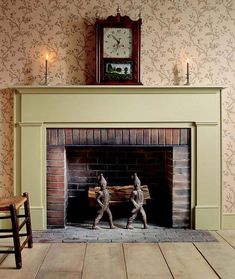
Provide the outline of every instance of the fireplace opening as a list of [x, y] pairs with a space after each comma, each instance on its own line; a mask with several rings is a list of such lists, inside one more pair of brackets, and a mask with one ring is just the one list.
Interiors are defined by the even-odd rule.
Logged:
[[[166, 164], [172, 163], [172, 147], [125, 147], [107, 146], [93, 147], [66, 147], [67, 169], [67, 201], [66, 220], [67, 224], [82, 223], [95, 218], [97, 208], [90, 205], [88, 198], [88, 191], [89, 187], [97, 186], [97, 176], [101, 173], [103, 173], [108, 182], [108, 186], [123, 186], [132, 184], [131, 176], [136, 172], [141, 180], [142, 185], [147, 185], [149, 190], [151, 199], [149, 199], [144, 207], [148, 218], [148, 222], [158, 224], [164, 226], [171, 226], [172, 212], [170, 188], [167, 179], [167, 175], [170, 175]], [[114, 220], [128, 217], [132, 208], [130, 202], [123, 202], [123, 203], [110, 205]]]
[[[88, 188], [97, 186], [97, 178], [99, 174], [103, 173], [108, 182], [108, 186], [124, 186], [132, 184], [131, 176], [136, 172], [141, 180], [142, 185], [148, 185], [151, 199], [147, 200], [145, 209], [149, 223], [161, 226], [172, 227], [190, 227], [191, 205], [191, 194], [190, 129], [113, 129], [47, 129], [47, 224], [49, 229], [87, 222], [92, 222], [96, 216], [97, 208], [89, 203], [88, 194]], [[127, 220], [132, 208], [130, 202], [111, 205], [114, 222], [119, 219]]]

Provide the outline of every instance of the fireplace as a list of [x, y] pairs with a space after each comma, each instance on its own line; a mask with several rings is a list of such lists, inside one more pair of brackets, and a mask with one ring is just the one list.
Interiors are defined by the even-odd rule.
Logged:
[[[15, 106], [15, 144], [14, 148], [15, 160], [15, 188], [17, 194], [26, 191], [30, 193], [30, 199], [33, 225], [34, 229], [45, 229], [49, 226], [63, 226], [68, 222], [76, 222], [89, 217], [76, 214], [68, 217], [66, 212], [80, 210], [74, 207], [77, 203], [73, 199], [83, 200], [86, 195], [86, 187], [94, 183], [99, 170], [93, 168], [92, 178], [87, 179], [87, 185], [82, 185], [82, 181], [70, 180], [72, 173], [81, 172], [81, 169], [73, 169], [78, 153], [123, 153], [133, 157], [138, 153], [147, 154], [145, 160], [149, 160], [155, 152], [160, 154], [156, 161], [164, 160], [164, 182], [158, 180], [163, 174], [162, 170], [158, 168], [158, 174], [153, 181], [147, 181], [150, 176], [148, 172], [144, 173], [141, 165], [127, 164], [127, 168], [123, 172], [123, 177], [115, 171], [106, 163], [102, 170], [107, 177], [110, 184], [126, 184], [132, 172], [137, 171], [143, 183], [148, 183], [152, 193], [151, 203], [147, 211], [157, 211], [149, 217], [157, 224], [162, 222], [158, 208], [160, 204], [159, 200], [154, 203], [165, 190], [170, 189], [166, 195], [169, 199], [171, 206], [165, 210], [171, 213], [162, 219], [168, 219], [168, 225], [176, 226], [188, 226], [199, 229], [218, 229], [222, 227], [221, 218], [221, 172], [221, 87], [157, 87], [135, 86], [98, 86], [30, 87], [16, 87]], [[175, 181], [176, 176], [181, 179]], [[81, 196], [77, 195], [81, 189]]]
[[[114, 129], [110, 128], [94, 129], [90, 128], [72, 129], [47, 129], [47, 223], [49, 228], [63, 227], [67, 224], [81, 223], [94, 218], [95, 208], [91, 207], [88, 200], [88, 189], [97, 185], [97, 177], [101, 172], [108, 178], [108, 186], [123, 185], [130, 185], [132, 173], [137, 172], [143, 184], [148, 185], [151, 198], [145, 206], [149, 222], [164, 226], [183, 227], [190, 227], [190, 202], [191, 198], [190, 179], [190, 129], [150, 129], [146, 128]], [[127, 218], [130, 204], [124, 204], [120, 207], [112, 206], [114, 218]]]

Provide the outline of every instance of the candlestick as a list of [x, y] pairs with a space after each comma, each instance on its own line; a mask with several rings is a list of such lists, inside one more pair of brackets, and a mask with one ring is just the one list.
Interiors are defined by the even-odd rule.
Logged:
[[46, 55], [45, 66], [45, 85], [49, 84], [48, 83], [48, 79], [47, 81], [48, 77], [48, 54]]
[[189, 59], [187, 59], [187, 68], [186, 77], [186, 81], [185, 85], [190, 85], [189, 78], [190, 74], [189, 73]]

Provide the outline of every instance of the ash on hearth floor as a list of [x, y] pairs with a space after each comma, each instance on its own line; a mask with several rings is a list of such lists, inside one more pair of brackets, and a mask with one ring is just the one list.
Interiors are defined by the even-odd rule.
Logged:
[[118, 227], [115, 229], [109, 229], [107, 222], [102, 222], [99, 224], [100, 230], [91, 230], [92, 223], [81, 224], [77, 224], [73, 226], [68, 226], [62, 229], [51, 229], [40, 231], [33, 231], [34, 242], [41, 242], [39, 243], [48, 242], [62, 242], [66, 243], [73, 242], [79, 243], [83, 242], [92, 243], [109, 243], [113, 242], [120, 243], [147, 243], [170, 242], [206, 242], [217, 241], [215, 237], [207, 231], [200, 230], [182, 229], [165, 228], [150, 224], [148, 229], [142, 229], [143, 226], [142, 223], [134, 223], [134, 230], [129, 230], [125, 229], [125, 225], [121, 223], [122, 224], [114, 223]]

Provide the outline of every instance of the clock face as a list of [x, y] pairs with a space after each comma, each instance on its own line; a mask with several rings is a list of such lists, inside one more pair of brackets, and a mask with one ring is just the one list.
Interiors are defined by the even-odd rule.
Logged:
[[103, 57], [106, 58], [131, 58], [132, 56], [132, 30], [129, 28], [104, 28], [103, 45]]

